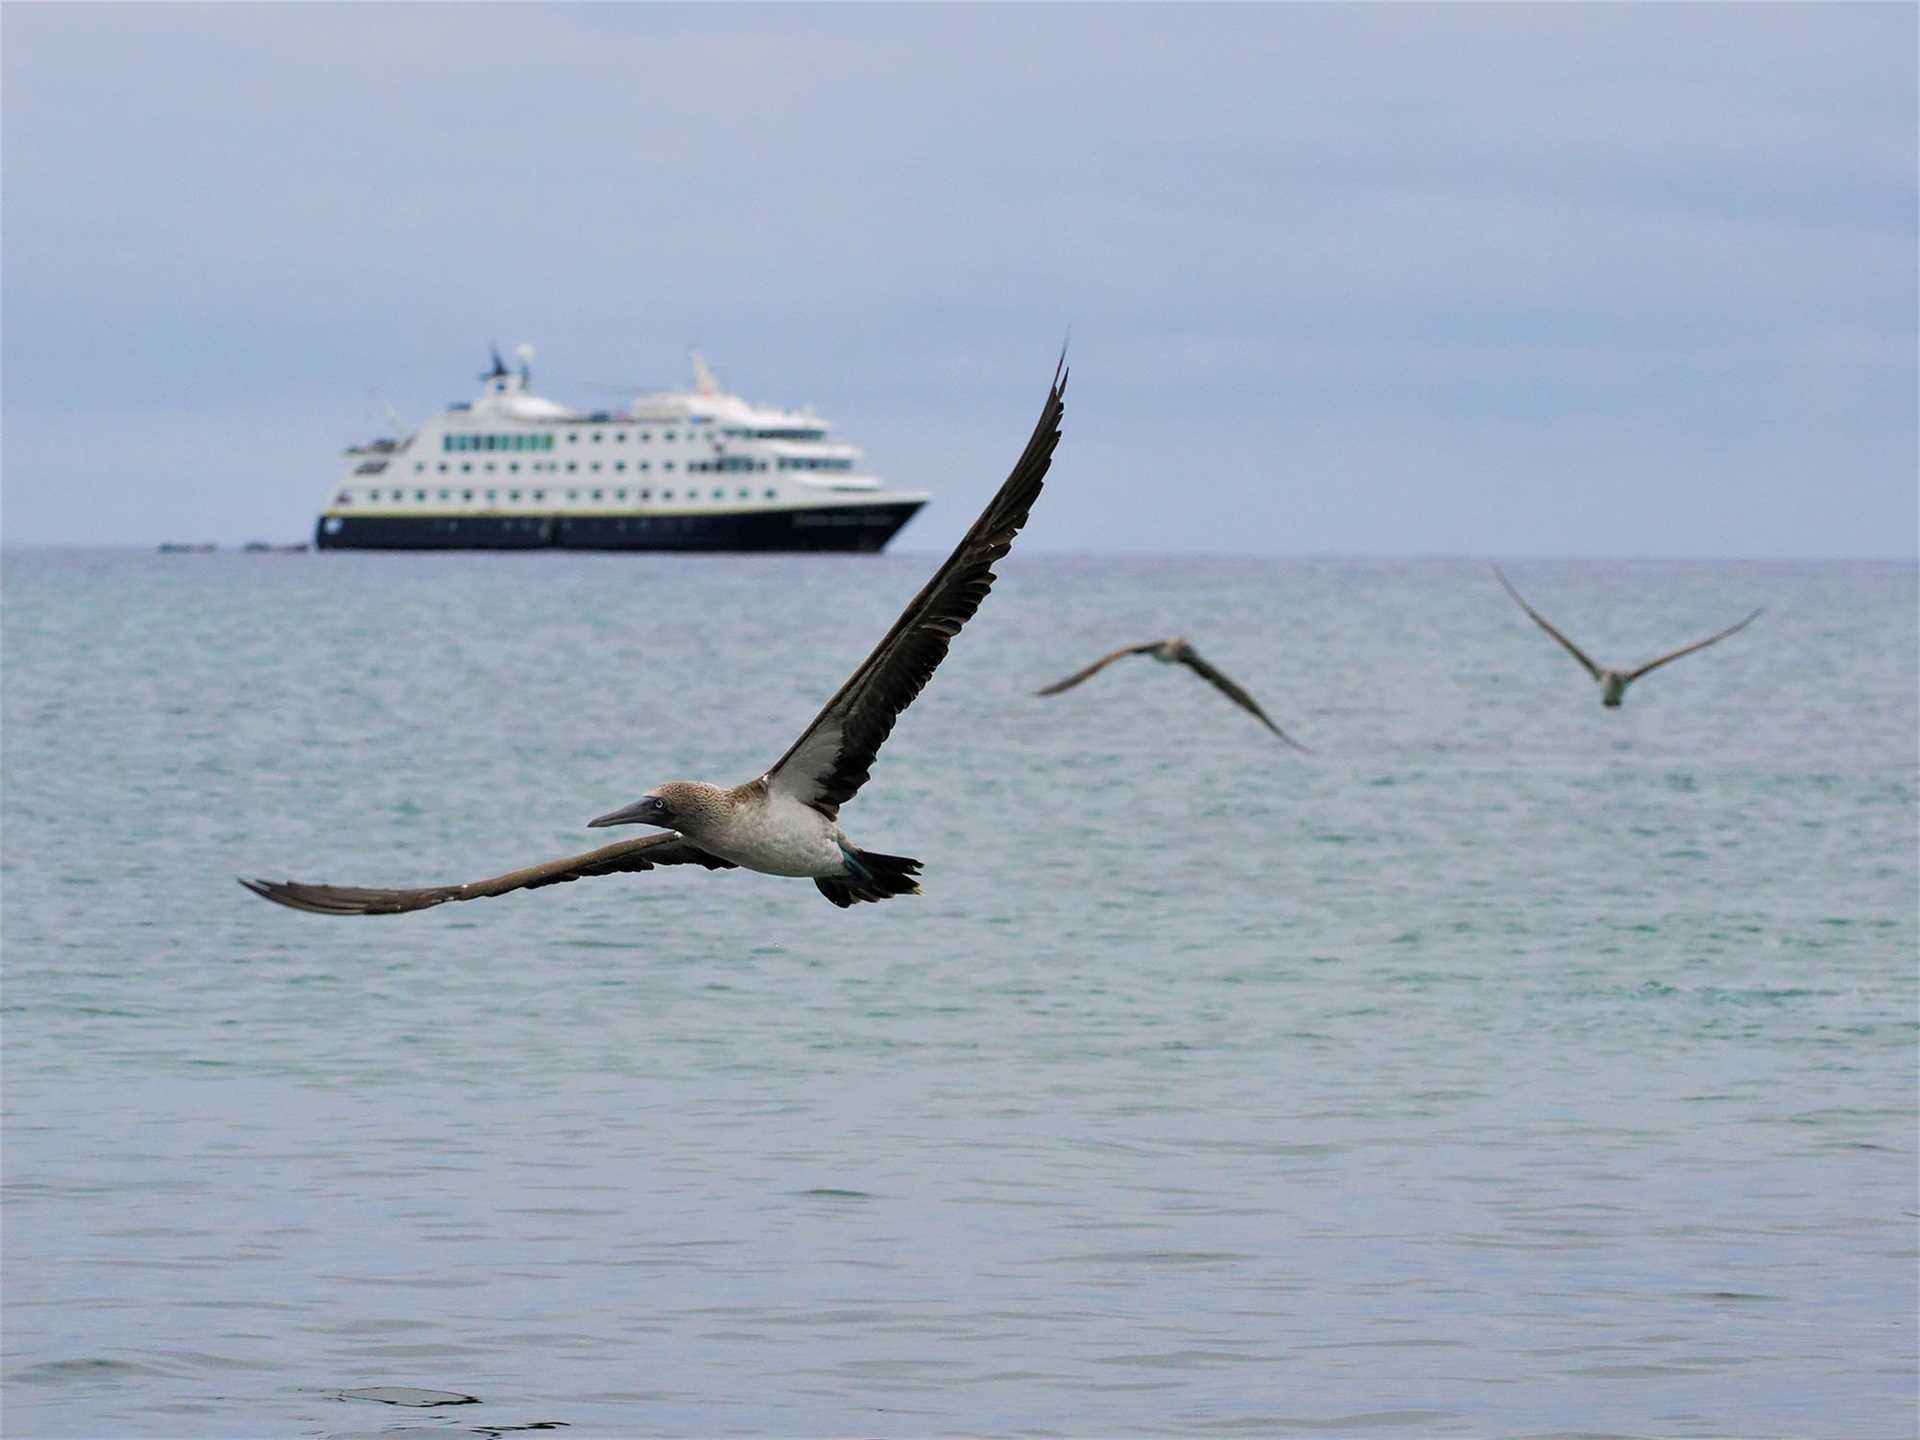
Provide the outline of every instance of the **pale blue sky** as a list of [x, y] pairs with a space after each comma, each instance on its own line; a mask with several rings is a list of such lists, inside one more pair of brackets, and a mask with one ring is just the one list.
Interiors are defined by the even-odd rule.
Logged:
[[1052, 550], [1908, 557], [1916, 552], [1916, 10], [1912, 5], [1156, 7], [78, 6], [10, 3], [0, 12], [4, 409], [0, 534], [10, 543], [306, 538], [345, 444], [376, 433], [375, 389], [412, 422], [471, 392], [489, 342], [537, 344], [539, 389], [573, 404], [608, 404], [592, 382], [680, 382], [690, 342], [751, 399], [819, 405], [887, 480], [936, 495], [901, 547], [948, 544], [1018, 452], [1068, 329], [1075, 375], [1059, 468], [1025, 544]]

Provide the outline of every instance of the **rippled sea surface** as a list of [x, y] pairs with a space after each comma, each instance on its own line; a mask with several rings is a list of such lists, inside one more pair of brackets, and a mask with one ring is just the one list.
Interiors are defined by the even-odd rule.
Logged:
[[[1157, 1434], [1888, 1436], [1914, 1433], [1916, 1389], [1917, 579], [1913, 565], [1512, 561], [1522, 593], [1599, 659], [1635, 663], [1767, 606], [1751, 630], [1640, 681], [1618, 712], [1475, 562], [1080, 560], [1018, 554], [842, 818], [861, 844], [925, 860], [925, 897], [837, 911], [803, 881], [670, 869], [377, 920], [320, 918], [265, 905], [233, 883], [239, 873], [381, 885], [469, 880], [606, 841], [583, 824], [668, 777], [747, 779], [778, 757], [930, 572], [936, 557], [291, 556], [12, 552], [4, 557], [4, 1421], [8, 1436], [720, 1435]], [[1029, 692], [1117, 644], [1183, 631], [1316, 753], [1296, 755], [1185, 672], [1135, 659], [1052, 701]]]

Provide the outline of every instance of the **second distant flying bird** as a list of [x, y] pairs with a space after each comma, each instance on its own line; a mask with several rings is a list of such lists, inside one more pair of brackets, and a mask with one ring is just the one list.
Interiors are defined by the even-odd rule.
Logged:
[[739, 867], [774, 875], [811, 878], [824, 896], [840, 907], [919, 891], [920, 861], [859, 849], [838, 825], [839, 807], [855, 796], [900, 713], [915, 699], [992, 586], [992, 564], [1006, 555], [1039, 494], [1060, 434], [1066, 376], [1063, 357], [1042, 414], [1019, 462], [956, 548], [877, 646], [780, 760], [758, 778], [732, 787], [680, 780], [659, 785], [637, 802], [589, 822], [591, 827], [641, 823], [664, 831], [472, 883], [407, 889], [384, 889], [246, 879], [240, 882], [255, 893], [288, 907], [323, 914], [392, 914], [602, 875], [690, 863], [714, 869]]
[[1272, 721], [1248, 693], [1207, 661], [1181, 636], [1118, 648], [1077, 672], [1036, 692], [1040, 696], [1051, 696], [1080, 684], [1113, 662], [1130, 656], [1146, 654], [1163, 663], [1176, 663], [1184, 665], [1214, 686], [1236, 704], [1254, 716], [1283, 741], [1297, 750], [1307, 752], [1307, 748], [1294, 740]]
[[1712, 645], [1746, 627], [1763, 612], [1764, 607], [1756, 609], [1737, 623], [1708, 637], [1675, 650], [1629, 671], [1621, 671], [1598, 665], [1527, 603], [1518, 593], [1498, 566], [1493, 566], [1494, 572], [1507, 592], [1531, 619], [1565, 648], [1602, 687], [1602, 704], [1610, 708], [1620, 707], [1627, 686], [1651, 671], [1672, 661]]

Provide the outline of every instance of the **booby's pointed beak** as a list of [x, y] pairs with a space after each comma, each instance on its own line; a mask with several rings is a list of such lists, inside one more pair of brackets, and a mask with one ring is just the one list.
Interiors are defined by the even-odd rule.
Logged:
[[650, 794], [628, 806], [589, 821], [589, 829], [629, 824], [643, 824], [670, 828], [667, 805], [658, 796]]

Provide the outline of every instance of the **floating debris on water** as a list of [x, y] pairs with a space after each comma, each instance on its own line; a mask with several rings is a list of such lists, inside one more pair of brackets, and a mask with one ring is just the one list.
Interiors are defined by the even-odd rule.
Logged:
[[431, 1407], [481, 1403], [477, 1397], [465, 1394], [404, 1386], [377, 1386], [340, 1392], [341, 1398], [373, 1401], [391, 1405], [426, 1408]]

